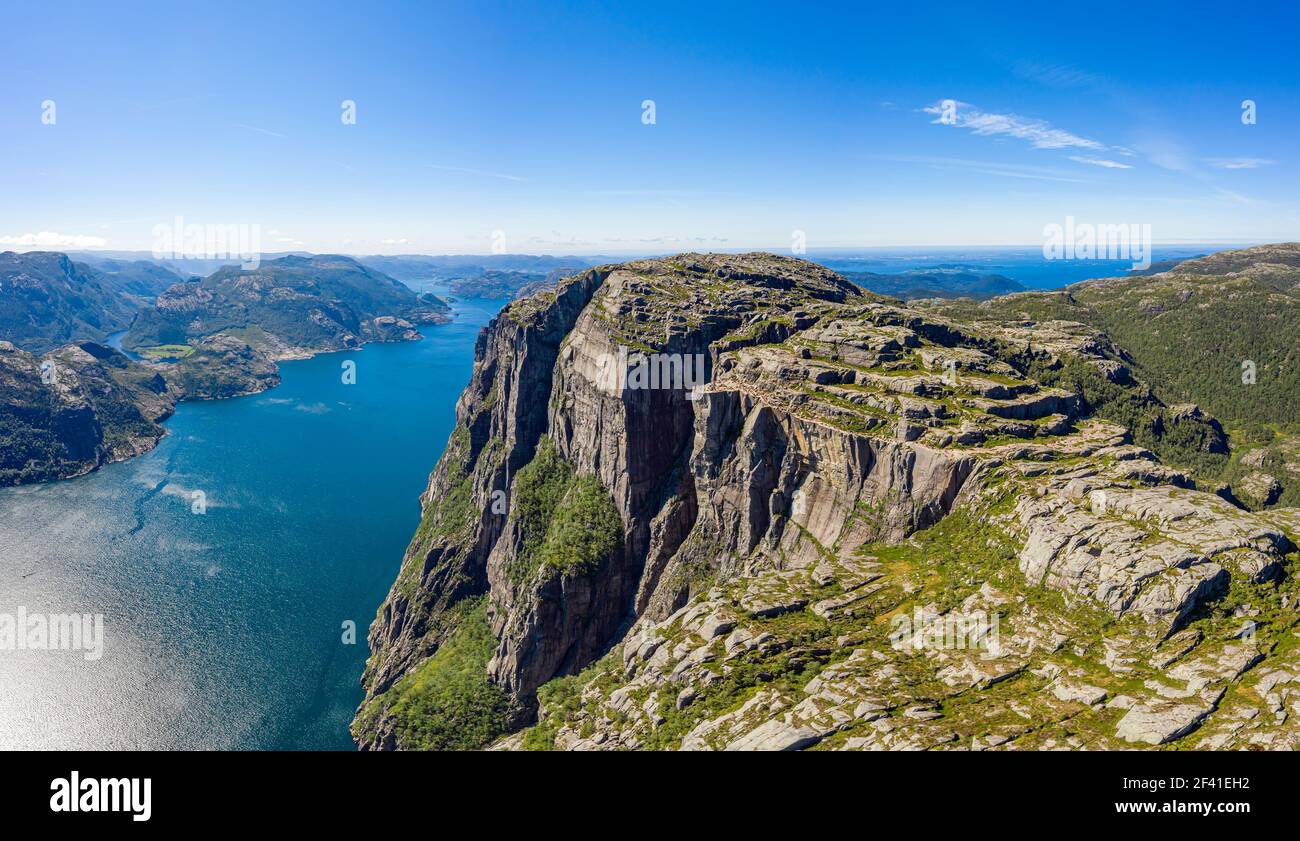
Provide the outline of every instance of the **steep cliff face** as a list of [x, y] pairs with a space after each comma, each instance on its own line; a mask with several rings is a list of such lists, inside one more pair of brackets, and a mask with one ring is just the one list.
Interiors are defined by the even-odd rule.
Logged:
[[421, 500], [425, 514], [403, 561], [399, 577], [370, 630], [371, 657], [363, 680], [371, 696], [382, 692], [420, 660], [432, 653], [454, 628], [447, 620], [450, 608], [465, 599], [487, 592], [487, 560], [506, 524], [508, 478], [530, 462], [546, 426], [553, 372], [561, 344], [609, 272], [597, 270], [573, 278], [545, 300], [527, 301], [503, 311], [478, 336], [472, 380], [457, 403], [457, 426]]
[[[1112, 626], [1156, 649], [1222, 600], [1231, 587], [1279, 582], [1295, 547], [1285, 525], [1238, 510], [1131, 444], [1124, 428], [1090, 418], [1097, 392], [1157, 412], [1159, 402], [1128, 374], [1121, 351], [1079, 325], [1018, 325], [975, 329], [881, 299], [812, 264], [770, 255], [686, 255], [592, 270], [508, 307], [480, 335], [472, 380], [457, 406], [458, 425], [423, 497], [424, 518], [370, 634], [367, 697], [352, 731], [362, 748], [472, 747], [450, 735], [471, 729], [483, 739], [542, 720], [503, 747], [806, 747], [894, 714], [917, 726], [939, 716], [905, 712], [996, 677], [1041, 668], [1072, 622], [1089, 635]], [[915, 672], [886, 641], [891, 617], [909, 613], [941, 618], [962, 605], [1006, 610], [1017, 628], [999, 661], [976, 652], [945, 653], [930, 678], [897, 679]], [[1078, 365], [1106, 389], [1076, 390], [1064, 375]], [[1040, 593], [1065, 594], [1048, 623]], [[937, 556], [955, 551], [962, 559], [939, 566]], [[958, 546], [921, 544], [943, 535]]]

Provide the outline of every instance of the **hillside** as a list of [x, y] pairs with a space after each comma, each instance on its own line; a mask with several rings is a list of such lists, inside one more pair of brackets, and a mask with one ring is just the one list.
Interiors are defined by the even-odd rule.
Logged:
[[866, 272], [842, 272], [845, 278], [870, 291], [906, 301], [928, 298], [957, 298], [966, 297], [978, 300], [1025, 290], [1023, 286], [1015, 280], [998, 274], [982, 275], [959, 269], [932, 269], [909, 271], [891, 274]]
[[448, 281], [448, 288], [453, 294], [464, 297], [499, 299], [515, 299], [553, 288], [561, 279], [580, 273], [586, 266], [569, 266], [555, 269], [545, 273], [533, 272], [487, 270], [471, 276], [454, 278]]
[[[75, 476], [148, 450], [165, 434], [160, 424], [178, 401], [235, 397], [268, 390], [281, 382], [276, 360], [355, 348], [368, 341], [396, 341], [420, 338], [415, 325], [447, 321], [447, 305], [432, 295], [419, 295], [397, 281], [346, 258], [287, 256], [251, 272], [228, 266], [201, 280], [177, 283], [174, 273], [152, 264], [103, 260], [99, 271], [54, 253], [19, 254], [0, 255], [5, 288], [0, 290], [0, 349], [4, 349], [0, 394], [0, 485], [44, 481]], [[128, 327], [122, 346], [139, 353], [138, 360], [85, 339]], [[152, 305], [147, 303], [163, 283], [169, 284]], [[44, 357], [23, 351], [32, 346]]]
[[138, 455], [152, 448], [166, 432], [159, 424], [171, 414], [177, 397], [160, 374], [132, 362], [119, 352], [91, 342], [70, 345], [38, 357], [0, 340], [0, 486], [23, 484], [81, 475], [105, 464]]
[[0, 253], [0, 338], [31, 352], [42, 353], [70, 342], [84, 340], [102, 340], [110, 334], [127, 328], [139, 304], [90, 266], [70, 260], [66, 255], [53, 252]]
[[132, 349], [185, 344], [194, 339], [222, 333], [239, 338], [272, 358], [289, 358], [318, 352], [354, 348], [365, 342], [418, 338], [415, 325], [445, 322], [447, 305], [432, 295], [419, 296], [407, 286], [348, 257], [325, 255], [308, 257], [291, 256], [265, 262], [253, 271], [230, 265], [199, 281], [175, 285], [159, 296], [155, 305], [140, 311], [122, 343]]
[[[685, 255], [596, 268], [506, 308], [479, 336], [471, 380], [457, 405], [457, 425], [423, 495], [423, 518], [370, 632], [371, 654], [352, 734], [362, 749], [496, 748], [503, 749], [999, 749], [1152, 747], [1298, 747], [1300, 593], [1294, 580], [1300, 512], [1291, 507], [1252, 513], [1196, 486], [1191, 476], [1160, 462], [1153, 445], [1177, 455], [1223, 448], [1222, 430], [1206, 413], [1168, 405], [1134, 374], [1127, 349], [1078, 323], [974, 323], [872, 295], [811, 262], [768, 255]], [[1147, 422], [1137, 443], [1124, 419]]]
[[1157, 393], [1169, 403], [1194, 403], [1221, 420], [1231, 433], [1232, 452], [1186, 460], [1182, 465], [1200, 471], [1204, 478], [1230, 481], [1235, 492], [1260, 482], [1279, 481], [1283, 494], [1241, 492], [1253, 505], [1280, 500], [1285, 504], [1300, 505], [1300, 420], [1294, 408], [1300, 381], [1300, 243], [1286, 243], [1223, 252], [1182, 262], [1168, 271], [1146, 276], [1091, 280], [1056, 291], [1017, 294], [977, 304], [929, 302], [928, 307], [953, 317], [983, 323], [1064, 320], [1083, 323], [1103, 332], [1125, 351], [1135, 374], [1153, 385]]
[[186, 278], [166, 267], [150, 260], [97, 259], [87, 262], [97, 270], [109, 286], [135, 299], [142, 306], [150, 304], [161, 294], [175, 284], [185, 282]]

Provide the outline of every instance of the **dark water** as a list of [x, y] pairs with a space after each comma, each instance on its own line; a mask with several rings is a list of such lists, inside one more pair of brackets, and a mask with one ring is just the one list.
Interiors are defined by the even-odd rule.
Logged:
[[[103, 659], [92, 663], [75, 651], [0, 651], [0, 748], [351, 749], [347, 726], [361, 697], [358, 681], [367, 655], [365, 632], [394, 577], [419, 516], [418, 497], [454, 423], [454, 402], [469, 378], [475, 335], [504, 301], [458, 301], [454, 324], [422, 328], [427, 339], [282, 364], [283, 385], [265, 394], [231, 400], [181, 404], [160, 447], [146, 455], [70, 481], [0, 491], [0, 613], [100, 613], [105, 618]], [[341, 364], [356, 360], [357, 384], [343, 385]], [[356, 622], [356, 644], [343, 643], [343, 622]], [[194, 491], [206, 494], [206, 513], [193, 513]]]

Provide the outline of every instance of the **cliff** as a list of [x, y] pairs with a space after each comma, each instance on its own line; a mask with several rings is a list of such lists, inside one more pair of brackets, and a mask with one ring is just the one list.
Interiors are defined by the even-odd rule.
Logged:
[[[363, 703], [352, 730], [361, 748], [515, 747], [566, 748], [1038, 747], [1168, 742], [1195, 730], [1233, 744], [1247, 737], [1231, 727], [1252, 697], [1247, 678], [1273, 675], [1258, 704], [1300, 672], [1288, 641], [1297, 603], [1286, 569], [1296, 561], [1294, 509], [1253, 514], [1201, 489], [1101, 414], [1107, 406], [1162, 419], [1155, 437], [1223, 447], [1222, 429], [1204, 412], [1168, 408], [1130, 372], [1128, 356], [1105, 336], [1075, 322], [968, 324], [877, 297], [812, 263], [769, 255], [686, 255], [594, 269], [508, 307], [479, 336], [472, 379], [457, 405], [458, 424], [423, 496], [424, 517], [372, 627]], [[961, 645], [932, 645], [933, 629], [966, 628]], [[1296, 736], [1281, 725], [1259, 736], [1292, 744]], [[1238, 633], [1246, 619], [1262, 630]]]

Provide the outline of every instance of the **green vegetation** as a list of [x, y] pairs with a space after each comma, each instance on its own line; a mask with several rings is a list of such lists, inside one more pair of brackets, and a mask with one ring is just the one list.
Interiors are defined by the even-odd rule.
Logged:
[[487, 619], [485, 598], [481, 597], [460, 602], [454, 609], [458, 615], [456, 628], [435, 653], [403, 678], [385, 694], [369, 702], [359, 713], [353, 727], [354, 736], [364, 740], [370, 740], [381, 727], [392, 734], [398, 748], [409, 750], [473, 750], [483, 747], [507, 729], [511, 714], [511, 704], [506, 693], [490, 682], [485, 668], [496, 644]]
[[1176, 416], [1168, 409], [1150, 400], [1144, 389], [1120, 385], [1110, 381], [1095, 367], [1079, 359], [1063, 358], [1059, 367], [1053, 368], [1041, 359], [1030, 364], [1028, 375], [1045, 385], [1062, 388], [1079, 394], [1085, 402], [1085, 410], [1130, 429], [1136, 443], [1155, 452], [1165, 463], [1188, 470], [1203, 478], [1214, 477], [1221, 473], [1228, 460], [1227, 453], [1221, 450], [1222, 442], [1215, 443], [1219, 436], [1210, 424]]
[[[1015, 295], [978, 305], [954, 301], [939, 308], [956, 318], [1048, 321], [1058, 319], [1079, 322], [1102, 331], [1134, 357], [1135, 371], [1167, 403], [1194, 401], [1231, 428], [1258, 436], [1264, 426], [1299, 432], [1294, 396], [1300, 392], [1300, 251], [1285, 245], [1219, 253], [1182, 264], [1168, 274], [1130, 279], [1126, 282], [1086, 283], [1056, 292]], [[1254, 383], [1247, 382], [1247, 363], [1253, 363]]]
[[201, 281], [177, 284], [158, 297], [158, 305], [140, 310], [122, 343], [132, 350], [161, 346], [184, 345], [189, 339], [225, 332], [254, 342], [257, 331], [293, 348], [338, 349], [370, 337], [371, 320], [378, 316], [412, 317], [446, 308], [440, 300], [421, 300], [411, 288], [346, 256], [324, 255], [305, 257], [293, 255], [263, 262], [256, 270], [227, 265]]
[[43, 353], [68, 343], [86, 340], [103, 341], [108, 334], [128, 328], [139, 301], [118, 288], [104, 275], [87, 264], [72, 261], [66, 255], [53, 252], [17, 253], [3, 250], [0, 258], [0, 338], [30, 352]]
[[195, 347], [185, 344], [172, 344], [138, 348], [136, 352], [140, 355], [150, 359], [159, 360], [177, 360], [186, 358], [195, 352]]
[[520, 548], [509, 572], [512, 582], [522, 583], [538, 571], [569, 576], [590, 574], [622, 544], [623, 534], [620, 517], [607, 492], [594, 476], [576, 474], [572, 466], [561, 458], [550, 438], [544, 436], [540, 441], [533, 459], [515, 478], [511, 511], [520, 533]]

